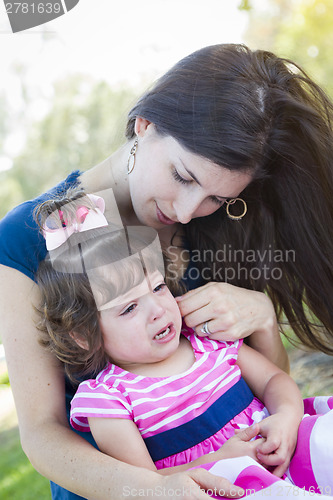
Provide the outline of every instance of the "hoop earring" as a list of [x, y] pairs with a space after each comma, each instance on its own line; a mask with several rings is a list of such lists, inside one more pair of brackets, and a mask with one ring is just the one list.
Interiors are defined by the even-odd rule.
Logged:
[[[229, 218], [233, 220], [238, 220], [242, 219], [247, 212], [247, 205], [245, 201], [241, 198], [235, 198], [226, 202], [226, 211]], [[243, 203], [243, 212], [239, 215], [234, 215], [230, 213], [230, 205], [234, 205], [233, 204], [238, 201], [239, 201]]]
[[135, 155], [137, 150], [138, 144], [138, 139], [135, 139], [135, 141], [130, 151], [130, 152], [127, 164], [127, 175], [128, 175], [133, 171], [135, 164]]

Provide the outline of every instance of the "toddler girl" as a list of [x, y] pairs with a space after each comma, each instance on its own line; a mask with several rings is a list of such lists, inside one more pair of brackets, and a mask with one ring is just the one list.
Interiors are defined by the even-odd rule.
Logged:
[[[330, 472], [333, 454], [333, 398], [313, 398], [305, 401], [305, 417], [301, 396], [296, 385], [291, 378], [241, 341], [223, 342], [210, 340], [208, 335], [200, 339], [182, 322], [177, 303], [164, 282], [163, 259], [157, 235], [152, 229], [143, 227], [125, 228], [109, 223], [103, 212], [104, 206], [103, 198], [78, 192], [66, 194], [64, 199], [44, 203], [37, 212], [50, 255], [39, 268], [38, 278], [42, 296], [40, 329], [44, 332], [43, 343], [55, 352], [73, 383], [82, 380], [72, 401], [70, 421], [74, 428], [81, 431], [91, 431], [100, 450], [120, 460], [166, 474], [201, 466], [229, 478], [235, 484], [258, 492], [264, 488], [281, 488], [279, 496], [288, 496], [287, 486], [304, 488], [303, 496], [319, 493], [331, 494], [332, 481]], [[238, 432], [250, 427], [246, 434]]]

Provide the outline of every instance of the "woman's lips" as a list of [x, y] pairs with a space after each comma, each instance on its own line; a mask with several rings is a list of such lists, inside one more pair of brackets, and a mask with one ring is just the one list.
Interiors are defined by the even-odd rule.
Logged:
[[168, 218], [159, 208], [157, 204], [156, 203], [156, 207], [157, 217], [158, 219], [162, 224], [169, 225], [175, 224], [175, 221]]

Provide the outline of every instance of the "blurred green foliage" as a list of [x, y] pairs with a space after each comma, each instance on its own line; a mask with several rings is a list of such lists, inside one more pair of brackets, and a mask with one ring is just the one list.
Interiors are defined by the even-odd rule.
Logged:
[[[26, 144], [22, 152], [14, 159], [12, 168], [0, 173], [0, 219], [11, 208], [23, 201], [31, 198], [51, 187], [61, 180], [71, 171], [76, 169], [85, 170], [101, 161], [108, 156], [124, 142], [124, 132], [127, 112], [135, 100], [134, 91], [125, 88], [113, 89], [104, 81], [96, 82], [83, 75], [72, 75], [54, 85], [54, 93], [49, 112], [40, 120], [28, 124]], [[5, 104], [0, 99], [0, 115], [6, 116]], [[5, 132], [5, 124], [0, 131], [0, 145]]]
[[5, 373], [0, 373], [0, 386], [10, 386], [9, 377], [7, 371], [3, 372]]
[[[135, 101], [136, 94], [132, 89], [124, 87], [116, 89], [110, 87], [106, 82], [94, 80], [86, 75], [71, 75], [54, 85], [53, 94], [48, 103], [49, 111], [42, 119], [38, 120], [29, 118], [29, 107], [36, 94], [26, 85], [24, 63], [15, 63], [12, 68], [13, 75], [21, 82], [21, 91], [23, 106], [20, 116], [14, 117], [4, 94], [0, 94], [0, 149], [4, 145], [6, 137], [14, 132], [19, 122], [27, 136], [24, 148], [13, 160], [13, 167], [0, 173], [0, 219], [10, 209], [19, 203], [34, 196], [59, 182], [73, 169], [86, 169], [96, 164], [109, 155], [124, 141], [124, 130], [127, 111]], [[330, 54], [333, 43], [333, 0], [239, 0], [238, 8], [247, 13], [249, 21], [244, 40], [251, 48], [262, 48], [273, 51], [298, 63], [333, 96], [333, 59]]]
[[333, 59], [331, 53], [333, 45], [333, 0], [250, 0], [249, 19], [248, 29], [245, 35], [245, 41], [252, 48], [259, 48], [269, 50], [294, 61], [299, 65], [333, 97]]
[[239, 3], [238, 9], [241, 11], [250, 11], [252, 7], [251, 8], [251, 4], [250, 0], [241, 0], [240, 5]]

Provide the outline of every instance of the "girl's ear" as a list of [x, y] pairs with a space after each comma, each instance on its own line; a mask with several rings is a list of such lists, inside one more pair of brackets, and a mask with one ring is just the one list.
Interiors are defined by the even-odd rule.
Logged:
[[149, 128], [152, 128], [153, 124], [149, 121], [141, 117], [136, 117], [135, 124], [135, 134], [140, 137], [143, 137]]
[[88, 341], [83, 339], [82, 338], [79, 333], [72, 331], [69, 334], [74, 341], [75, 341], [78, 346], [85, 350], [89, 350], [89, 348]]

